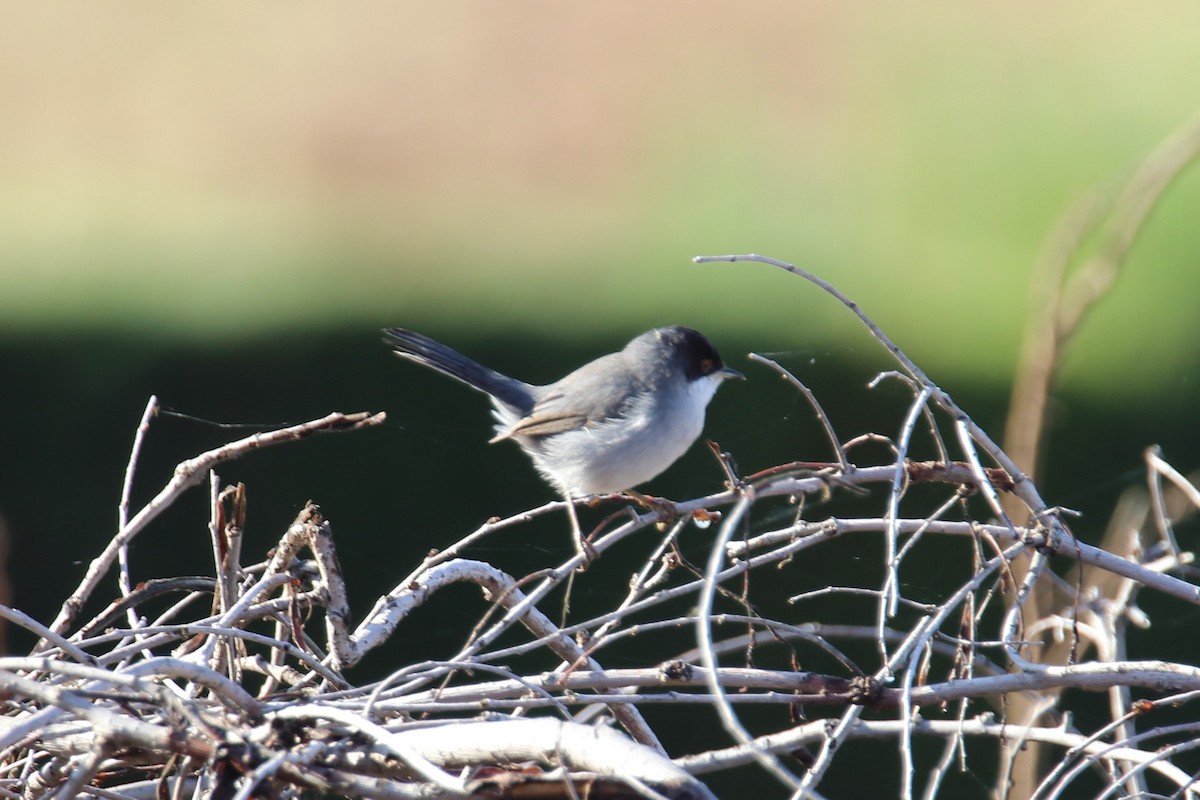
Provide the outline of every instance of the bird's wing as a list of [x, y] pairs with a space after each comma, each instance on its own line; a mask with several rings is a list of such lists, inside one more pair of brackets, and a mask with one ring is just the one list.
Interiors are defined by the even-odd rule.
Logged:
[[[625, 414], [629, 392], [614, 389], [624, 381], [613, 379], [612, 368], [620, 363], [621, 354], [612, 354], [585, 365], [557, 384], [547, 387], [549, 391], [539, 398], [529, 414], [517, 420], [490, 441], [495, 442], [515, 436], [532, 437], [544, 437], [602, 423]], [[569, 396], [557, 387], [564, 383], [570, 386]]]
[[501, 441], [514, 436], [535, 437], [542, 437], [577, 429], [587, 424], [588, 418], [584, 415], [562, 411], [558, 412], [541, 413], [535, 408], [534, 413], [518, 420], [491, 440], [491, 442]]

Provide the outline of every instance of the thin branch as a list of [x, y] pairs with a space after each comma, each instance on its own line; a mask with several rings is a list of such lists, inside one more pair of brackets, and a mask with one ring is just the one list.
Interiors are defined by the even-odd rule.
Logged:
[[[318, 432], [355, 430], [380, 424], [387, 418], [383, 413], [360, 412], [353, 414], [334, 413], [320, 419], [264, 433], [256, 434], [203, 453], [176, 466], [173, 477], [158, 495], [121, 528], [101, 553], [92, 561], [82, 582], [64, 603], [50, 629], [55, 633], [64, 634], [70, 627], [85, 602], [110, 567], [118, 552], [143, 530], [183, 492], [201, 481], [216, 464], [234, 459], [267, 446], [300, 440]], [[35, 653], [45, 647], [44, 641], [33, 648]]]

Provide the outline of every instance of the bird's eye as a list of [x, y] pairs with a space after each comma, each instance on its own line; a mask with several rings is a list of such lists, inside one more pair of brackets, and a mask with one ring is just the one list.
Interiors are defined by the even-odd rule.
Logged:
[[713, 359], [706, 358], [701, 360], [700, 367], [702, 374], [710, 374], [713, 370], [715, 365]]

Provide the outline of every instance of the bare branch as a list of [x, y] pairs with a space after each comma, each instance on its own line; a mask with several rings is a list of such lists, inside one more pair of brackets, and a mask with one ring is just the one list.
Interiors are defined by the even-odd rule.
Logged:
[[[69, 629], [83, 604], [90, 595], [119, 552], [184, 491], [204, 479], [208, 471], [219, 463], [236, 458], [263, 447], [299, 440], [318, 432], [353, 430], [380, 424], [387, 418], [383, 413], [373, 414], [362, 412], [349, 415], [334, 413], [313, 421], [247, 437], [201, 454], [178, 465], [170, 482], [140, 511], [119, 530], [102, 553], [92, 561], [82, 582], [63, 605], [56, 619], [49, 627], [56, 633], [63, 634]], [[43, 647], [40, 642], [35, 652]]]

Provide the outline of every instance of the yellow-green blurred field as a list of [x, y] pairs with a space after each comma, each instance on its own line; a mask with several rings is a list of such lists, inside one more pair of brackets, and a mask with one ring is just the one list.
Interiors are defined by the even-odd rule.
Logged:
[[[676, 320], [780, 348], [866, 342], [845, 311], [809, 287], [761, 266], [692, 266], [692, 255], [759, 251], [803, 265], [840, 285], [936, 376], [1008, 379], [1016, 359], [1032, 267], [1047, 232], [1069, 205], [1095, 187], [1115, 187], [1144, 153], [1200, 110], [1200, 8], [1194, 2], [972, 3], [929, 0], [906, 3], [725, 3], [157, 4], [139, 2], [8, 6], [0, 30], [0, 332], [117, 328], [161, 338], [244, 337], [285, 329], [451, 321], [492, 329], [536, 328], [564, 338]], [[1171, 389], [1180, 374], [1195, 373], [1200, 335], [1200, 177], [1193, 170], [1171, 189], [1137, 245], [1131, 269], [1089, 322], [1068, 365], [1070, 381], [1116, 392]]]

